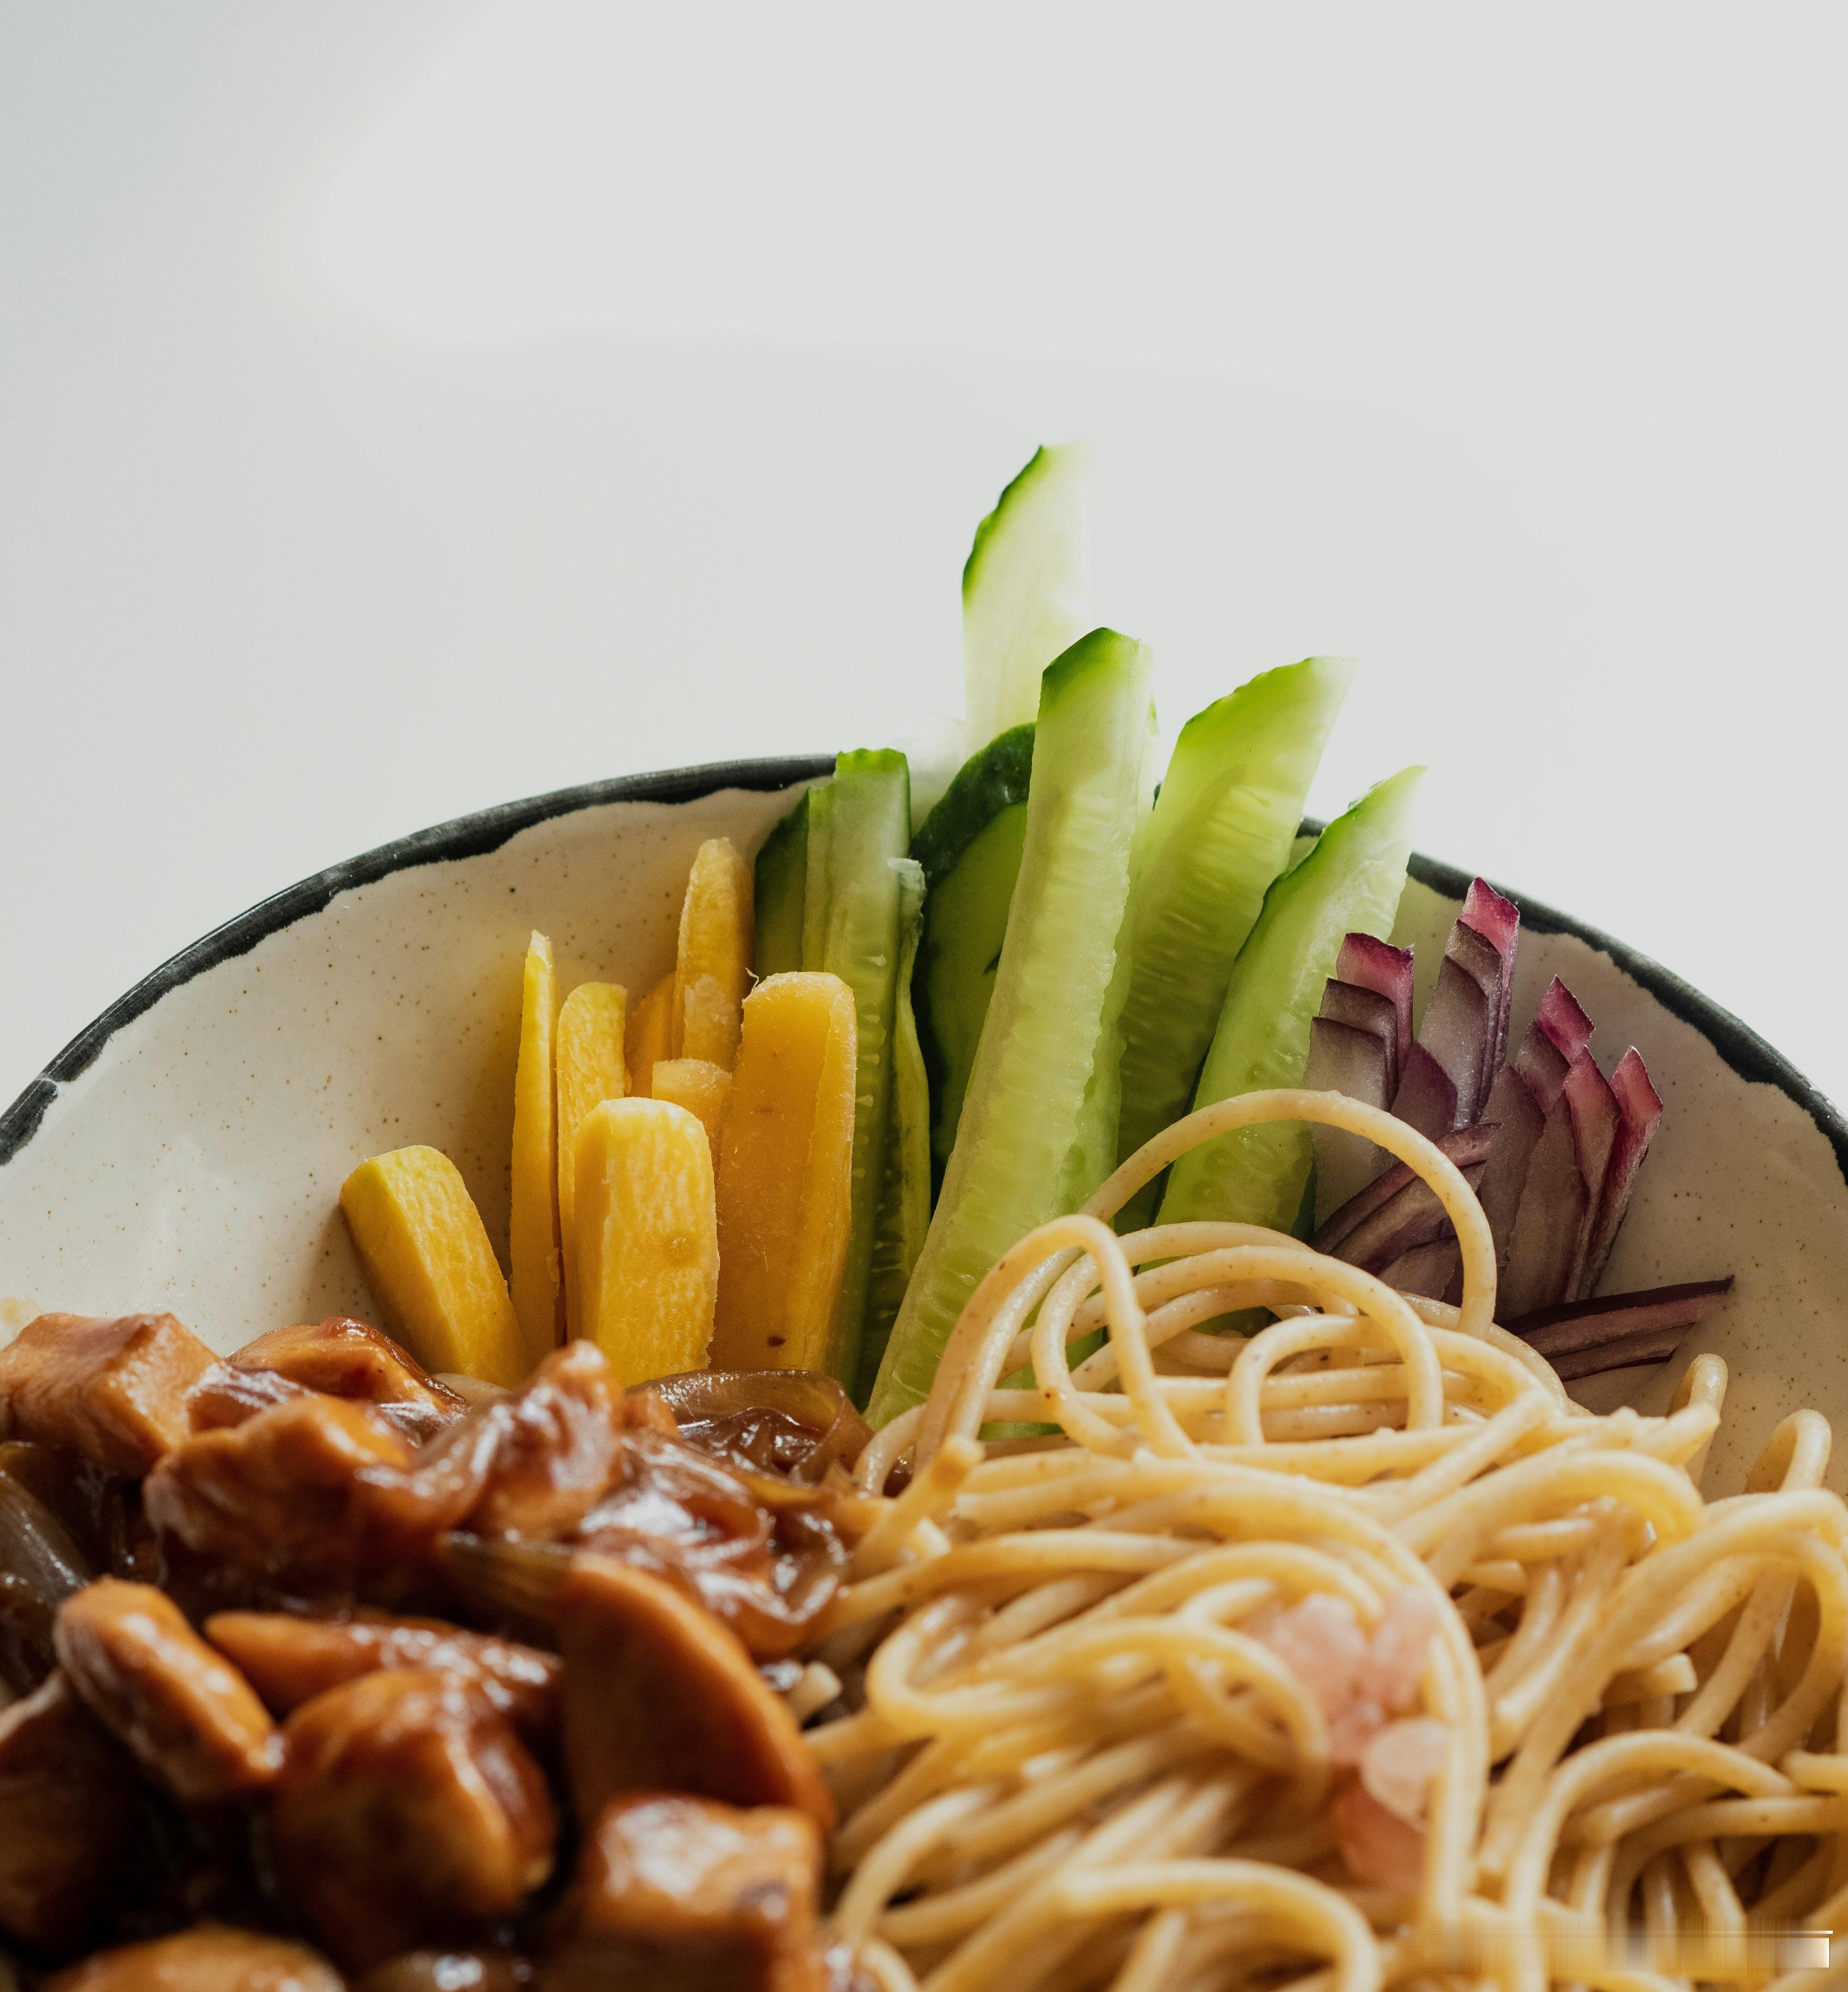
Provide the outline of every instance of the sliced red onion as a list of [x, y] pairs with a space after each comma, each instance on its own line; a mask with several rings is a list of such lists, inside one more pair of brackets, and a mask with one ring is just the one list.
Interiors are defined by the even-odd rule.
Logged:
[[1730, 1276], [1724, 1279], [1673, 1285], [1580, 1301], [1509, 1318], [1507, 1326], [1548, 1359], [1584, 1352], [1638, 1335], [1673, 1329], [1683, 1334], [1707, 1316], [1734, 1286]]
[[[1341, 1256], [1345, 1261], [1377, 1275], [1415, 1248], [1454, 1237], [1448, 1216], [1432, 1188], [1421, 1178], [1414, 1178], [1352, 1230], [1342, 1243]], [[1462, 1172], [1473, 1189], [1483, 1166], [1478, 1162], [1464, 1168]]]
[[1410, 949], [1400, 949], [1365, 933], [1351, 933], [1345, 937], [1337, 961], [1337, 977], [1347, 983], [1376, 991], [1393, 1002], [1398, 1028], [1397, 1053], [1402, 1067], [1410, 1049], [1413, 1037], [1413, 957]]
[[1383, 1269], [1379, 1275], [1386, 1284], [1400, 1291], [1441, 1300], [1460, 1279], [1461, 1264], [1461, 1247], [1452, 1236], [1413, 1247]]
[[1461, 920], [1495, 947], [1502, 963], [1502, 996], [1494, 1057], [1498, 1066], [1505, 1056], [1509, 1028], [1514, 969], [1519, 934], [1520, 915], [1517, 906], [1479, 878], [1473, 880], [1464, 900]]
[[[1447, 952], [1420, 1025], [1417, 1048], [1430, 1054], [1449, 1080], [1453, 1098], [1452, 1125], [1473, 1123], [1485, 1092], [1482, 1069], [1493, 1035], [1499, 989], [1493, 984], [1487, 991], [1461, 964]], [[1473, 937], [1478, 949], [1487, 946]]]
[[[1362, 1223], [1418, 1178], [1408, 1165], [1397, 1162], [1333, 1213], [1311, 1241], [1317, 1251], [1345, 1257], [1345, 1242]], [[1486, 1124], [1449, 1132], [1439, 1138], [1437, 1145], [1464, 1173], [1486, 1161], [1498, 1131]]]
[[1467, 923], [1461, 919], [1454, 925], [1447, 943], [1446, 957], [1456, 962], [1480, 986], [1488, 1008], [1488, 1028], [1485, 1035], [1478, 1097], [1485, 1100], [1495, 1072], [1502, 1064], [1505, 1038], [1505, 1018], [1509, 999], [1508, 969], [1499, 950]]
[[1527, 1083], [1543, 1113], [1550, 1113], [1558, 1100], [1570, 1063], [1536, 1022], [1529, 1026], [1515, 1060], [1516, 1069]]
[[[1303, 1083], [1306, 1088], [1337, 1092], [1383, 1110], [1390, 1103], [1396, 1049], [1391, 1005], [1372, 991], [1353, 991], [1383, 1011], [1385, 1034], [1342, 1022], [1326, 1014], [1312, 1020]], [[1311, 1129], [1315, 1153], [1318, 1209], [1325, 1213], [1338, 1209], [1377, 1176], [1389, 1160], [1371, 1141], [1338, 1128], [1314, 1124]], [[1329, 990], [1352, 986], [1330, 984]]]
[[1539, 1006], [1536, 1021], [1539, 1028], [1569, 1063], [1586, 1049], [1595, 1028], [1591, 1020], [1562, 981], [1556, 976], [1551, 981]]
[[1399, 1059], [1396, 1007], [1392, 998], [1370, 988], [1331, 977], [1325, 985], [1319, 1012], [1320, 1017], [1357, 1029], [1369, 1032], [1379, 1039], [1386, 1054], [1388, 1081], [1386, 1090], [1388, 1102], [1396, 1089]]
[[1547, 1359], [1563, 1382], [1569, 1382], [1633, 1366], [1655, 1366], [1671, 1359], [1685, 1339], [1686, 1330], [1675, 1328], [1642, 1334], [1596, 1348]]
[[1504, 1066], [1497, 1072], [1484, 1110], [1484, 1120], [1497, 1127], [1478, 1193], [1495, 1242], [1499, 1275], [1505, 1277], [1512, 1243], [1516, 1219], [1534, 1151], [1546, 1118], [1529, 1085], [1514, 1067]]
[[1557, 1305], [1568, 1298], [1568, 1287], [1591, 1201], [1580, 1167], [1570, 1109], [1563, 1093], [1547, 1114], [1531, 1158], [1513, 1229], [1506, 1276], [1501, 1284], [1499, 1312], [1520, 1315]]
[[1611, 1077], [1610, 1086], [1621, 1117], [1592, 1230], [1580, 1288], [1588, 1294], [1602, 1274], [1625, 1213], [1631, 1192], [1663, 1111], [1662, 1102], [1654, 1089], [1638, 1052], [1633, 1047], [1628, 1049]]
[[1456, 1087], [1447, 1072], [1424, 1045], [1414, 1043], [1402, 1062], [1400, 1080], [1392, 1104], [1393, 1115], [1434, 1141], [1458, 1126]]
[[1561, 1093], [1570, 1116], [1576, 1156], [1587, 1195], [1587, 1207], [1562, 1299], [1582, 1299], [1591, 1289], [1587, 1269], [1593, 1233], [1621, 1119], [1617, 1099], [1587, 1049], [1573, 1060]]

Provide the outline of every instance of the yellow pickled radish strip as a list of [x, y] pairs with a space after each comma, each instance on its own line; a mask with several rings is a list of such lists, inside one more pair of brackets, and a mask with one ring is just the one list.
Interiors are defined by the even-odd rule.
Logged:
[[588, 1114], [604, 1100], [625, 1097], [628, 1087], [624, 1049], [627, 995], [622, 986], [610, 984], [586, 983], [573, 989], [560, 1010], [556, 1049], [557, 1136], [557, 1189], [567, 1334], [581, 1333], [573, 1247], [575, 1163], [577, 1138]]
[[511, 1387], [522, 1381], [530, 1367], [517, 1316], [479, 1213], [452, 1161], [435, 1148], [417, 1145], [382, 1155], [362, 1164], [348, 1177], [340, 1192], [340, 1205], [384, 1325], [428, 1370], [462, 1373], [493, 1384]]
[[705, 1129], [716, 1170], [719, 1161], [722, 1124], [733, 1082], [731, 1072], [717, 1063], [690, 1058], [658, 1062], [654, 1069], [650, 1090], [654, 1099], [671, 1102], [694, 1114]]
[[562, 1339], [564, 1305], [558, 1207], [554, 1051], [559, 1006], [551, 946], [546, 936], [533, 933], [524, 963], [520, 1044], [515, 1080], [510, 1231], [510, 1287], [530, 1369]]
[[655, 1063], [670, 1056], [671, 1022], [675, 992], [675, 975], [670, 970], [629, 1012], [626, 1028], [626, 1066], [637, 1092], [646, 1092]]
[[679, 1057], [713, 1063], [728, 1071], [735, 1060], [742, 1023], [741, 999], [728, 996], [716, 977], [704, 974], [681, 991], [681, 1032]]
[[670, 1046], [664, 1056], [699, 1058], [730, 1067], [738, 1045], [738, 1011], [749, 987], [754, 957], [754, 891], [752, 869], [728, 839], [721, 837], [704, 842], [695, 856], [680, 916]]
[[705, 1366], [711, 1338], [719, 1269], [713, 1169], [705, 1131], [695, 1116], [670, 1102], [629, 1098], [602, 1103], [588, 1114], [578, 1135], [575, 1161], [576, 1248], [583, 1333], [602, 1349], [623, 1387]]
[[803, 972], [776, 975], [759, 984], [743, 1004], [743, 1029], [722, 1131], [719, 1175], [720, 1281], [713, 1361], [723, 1368], [828, 1368], [837, 1359], [837, 1314], [849, 1230], [856, 1056], [856, 1016], [851, 990], [834, 974]]

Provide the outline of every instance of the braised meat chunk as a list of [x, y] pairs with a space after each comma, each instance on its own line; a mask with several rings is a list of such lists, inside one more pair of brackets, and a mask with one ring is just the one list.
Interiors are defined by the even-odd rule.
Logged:
[[441, 1620], [382, 1618], [343, 1621], [311, 1618], [282, 1612], [231, 1612], [216, 1615], [206, 1623], [206, 1636], [238, 1666], [272, 1712], [281, 1717], [332, 1687], [383, 1669], [438, 1669], [468, 1680], [530, 1741], [547, 1741], [557, 1731], [561, 1663], [557, 1656], [509, 1639], [468, 1631]]
[[404, 1435], [418, 1444], [453, 1422], [467, 1408], [459, 1394], [432, 1378], [402, 1346], [373, 1327], [350, 1318], [329, 1316], [318, 1324], [292, 1325], [270, 1331], [235, 1352], [230, 1366], [244, 1371], [274, 1373], [313, 1391], [375, 1404]]
[[544, 1777], [511, 1728], [477, 1687], [456, 1674], [429, 1670], [378, 1671], [329, 1690], [298, 1710], [286, 1724], [285, 1763], [271, 1801], [277, 1870], [312, 1928], [343, 1963], [360, 1970], [430, 1943], [466, 1942], [516, 1909], [551, 1872], [557, 1827]]
[[271, 1782], [280, 1760], [279, 1738], [268, 1714], [243, 1676], [195, 1632], [172, 1601], [154, 1587], [104, 1578], [69, 1598], [59, 1612], [54, 1634], [59, 1661], [72, 1685], [94, 1714], [172, 1795], [186, 1803], [209, 1804], [244, 1796]]
[[369, 1972], [358, 1984], [355, 1992], [518, 1992], [536, 1982], [532, 1966], [525, 1958], [506, 1953], [424, 1950], [407, 1953]]
[[766, 1806], [745, 1811], [701, 1799], [646, 1793], [609, 1805], [588, 1833], [544, 1979], [551, 1992], [826, 1992], [827, 1972], [815, 1931], [822, 1843], [813, 1821], [803, 1813]]
[[126, 1755], [81, 1706], [63, 1675], [54, 1672], [36, 1693], [0, 1711], [0, 1932], [41, 1952], [65, 1953], [78, 1943], [114, 1871], [132, 1827], [133, 1769]]
[[359, 1590], [369, 1576], [418, 1550], [419, 1516], [400, 1493], [414, 1454], [407, 1442], [371, 1407], [319, 1394], [308, 1394], [265, 1410], [236, 1426], [196, 1434], [169, 1454], [149, 1477], [144, 1492], [146, 1510], [166, 1547], [237, 1584], [294, 1590], [307, 1597]]
[[322, 1957], [297, 1943], [239, 1929], [209, 1925], [156, 1940], [128, 1945], [101, 1953], [49, 1980], [45, 1992], [343, 1992], [342, 1980]]
[[214, 1361], [209, 1349], [170, 1315], [138, 1315], [111, 1319], [47, 1314], [28, 1324], [0, 1354], [0, 1437], [33, 1440], [76, 1450], [118, 1476], [139, 1478], [189, 1434], [186, 1394]]
[[766, 1685], [735, 1636], [670, 1584], [639, 1570], [592, 1555], [574, 1557], [557, 1596], [557, 1622], [565, 1670], [564, 1729], [569, 1785], [579, 1820], [594, 1820], [612, 1797], [639, 1790], [680, 1790], [743, 1806], [779, 1805], [804, 1812], [823, 1833], [833, 1828], [834, 1807], [797, 1725], [779, 1697]]

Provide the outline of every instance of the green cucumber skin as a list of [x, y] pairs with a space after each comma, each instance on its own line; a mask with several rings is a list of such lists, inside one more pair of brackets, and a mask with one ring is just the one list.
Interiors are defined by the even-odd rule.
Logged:
[[807, 858], [809, 790], [773, 829], [757, 854], [754, 867], [755, 974], [759, 978], [800, 969]]
[[936, 885], [929, 900], [915, 989], [933, 1102], [929, 1144], [939, 1182], [949, 1161], [997, 974], [1025, 841], [1028, 810], [1025, 802], [1012, 803], [996, 815], [963, 853], [963, 861]]
[[856, 1097], [851, 1176], [851, 1224], [829, 1371], [851, 1387], [857, 1379], [874, 1244], [885, 1165], [901, 939], [900, 882], [896, 866], [905, 860], [911, 809], [905, 756], [894, 750], [864, 750], [839, 756], [833, 781], [810, 793], [803, 967], [840, 976], [854, 993], [857, 1028]]
[[1088, 445], [1077, 442], [1041, 448], [1002, 493], [994, 510], [978, 526], [963, 575], [966, 711], [969, 749], [976, 752], [1002, 732], [1033, 718], [1041, 698], [1041, 673], [1093, 624], [1089, 549], [1089, 455]]
[[911, 855], [922, 865], [928, 887], [934, 890], [953, 872], [970, 844], [1004, 808], [1025, 803], [1029, 793], [1035, 728], [1030, 721], [1007, 730], [966, 761], [913, 839]]
[[893, 1039], [891, 1105], [888, 1117], [884, 1173], [868, 1284], [868, 1297], [854, 1394], [856, 1403], [866, 1403], [930, 1222], [933, 1189], [930, 1145], [930, 1097], [925, 1063], [912, 1008], [911, 986], [922, 932], [927, 889], [923, 870], [915, 861], [905, 858], [894, 865], [898, 882], [900, 938]]
[[[1122, 1103], [1116, 1159], [1123, 1160], [1185, 1113], [1214, 1035], [1236, 957], [1256, 921], [1268, 888], [1288, 865], [1306, 794], [1355, 672], [1348, 660], [1312, 658], [1262, 674], [1190, 719], [1181, 732], [1147, 825], [1139, 856], [1128, 997], [1123, 1019]], [[1154, 1186], [1125, 1216], [1129, 1226], [1147, 1220]]]
[[[1192, 1103], [1196, 1108], [1255, 1090], [1300, 1086], [1307, 1057], [1310, 1025], [1346, 933], [1362, 930], [1383, 937], [1390, 932], [1405, 877], [1414, 802], [1424, 769], [1411, 767], [1379, 784], [1326, 829], [1302, 862], [1275, 881], [1236, 962]], [[1172, 1167], [1159, 1215], [1162, 1223], [1205, 1219], [1242, 1222], [1290, 1232], [1301, 1213], [1314, 1158], [1308, 1127], [1284, 1122], [1239, 1131], [1191, 1150]]]
[[1100, 1090], [1091, 1083], [1094, 1064], [1112, 1048], [1134, 844], [1147, 800], [1150, 653], [1141, 645], [1106, 629], [1081, 638], [1045, 672], [1022, 858], [994, 989], [942, 1193], [879, 1372], [868, 1415], [878, 1425], [924, 1400], [943, 1349], [970, 1294], [995, 1260], [1035, 1226], [1069, 1208], [1074, 1175], [1094, 1141]]

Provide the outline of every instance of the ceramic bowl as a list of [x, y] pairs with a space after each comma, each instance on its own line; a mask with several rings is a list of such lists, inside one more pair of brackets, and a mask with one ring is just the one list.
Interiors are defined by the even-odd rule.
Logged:
[[[191, 947], [138, 984], [79, 1035], [0, 1119], [0, 1340], [43, 1308], [93, 1313], [169, 1309], [223, 1352], [278, 1324], [371, 1308], [336, 1205], [340, 1182], [361, 1158], [414, 1141], [435, 1144], [456, 1161], [498, 1245], [506, 1240], [512, 1092], [523, 950], [532, 928], [551, 936], [563, 986], [593, 977], [645, 990], [672, 962], [678, 901], [697, 844], [721, 834], [752, 852], [800, 786], [829, 772], [830, 761], [805, 759], [731, 764], [614, 779], [482, 812], [392, 844], [285, 891]], [[1604, 1283], [1610, 1291], [1736, 1274], [1735, 1294], [1686, 1346], [1722, 1353], [1732, 1369], [1726, 1422], [1707, 1469], [1708, 1493], [1733, 1492], [1777, 1421], [1800, 1403], [1848, 1421], [1848, 1124], [1770, 1046], [1675, 977], [1616, 943], [1516, 894], [1524, 915], [1514, 1015], [1529, 1015], [1549, 977], [1562, 974], [1599, 1023], [1594, 1044], [1608, 1069], [1627, 1044], [1640, 1047], [1667, 1110]], [[1424, 975], [1431, 976], [1469, 875], [1416, 858], [1395, 938], [1417, 943]], [[1662, 1407], [1681, 1364], [1578, 1386], [1584, 1400]], [[1848, 1458], [1837, 1457], [1831, 1483], [1848, 1492]]]

